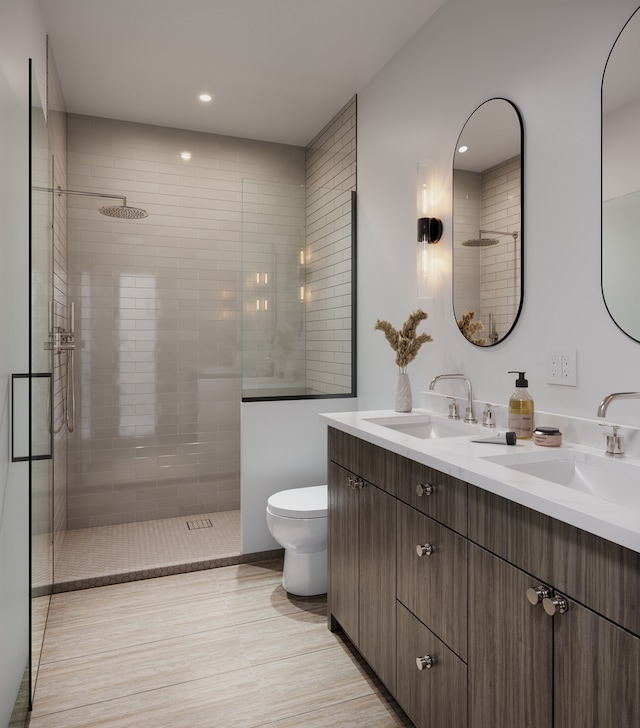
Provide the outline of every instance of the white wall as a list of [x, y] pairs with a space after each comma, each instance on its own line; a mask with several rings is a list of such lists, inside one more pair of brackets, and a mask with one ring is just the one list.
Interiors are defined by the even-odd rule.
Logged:
[[10, 463], [10, 410], [9, 393], [11, 373], [28, 371], [28, 258], [29, 90], [28, 60], [32, 56], [39, 88], [44, 90], [46, 81], [45, 63], [46, 45], [36, 0], [3, 0], [0, 10], [0, 343], [0, 484], [0, 726], [8, 724], [28, 657], [29, 637], [29, 567], [28, 557], [29, 527], [27, 465]]
[[281, 548], [268, 532], [265, 512], [268, 496], [281, 490], [327, 483], [327, 427], [319, 421], [319, 414], [325, 412], [351, 411], [358, 408], [354, 398], [340, 398], [242, 403], [241, 422], [241, 549], [244, 554]]
[[[622, 334], [606, 313], [600, 286], [600, 89], [606, 58], [619, 32], [637, 6], [637, 0], [537, 0], [449, 0], [358, 96], [358, 181], [359, 401], [361, 410], [391, 406], [395, 376], [394, 356], [380, 332], [372, 331], [377, 317], [401, 324], [418, 304], [427, 310], [430, 318], [419, 327], [433, 336], [409, 368], [415, 395], [437, 373], [462, 371], [472, 379], [476, 399], [506, 404], [514, 385], [510, 369], [526, 370], [537, 409], [595, 418], [598, 401], [609, 392], [640, 389], [640, 346]], [[456, 138], [469, 115], [481, 102], [496, 96], [508, 98], [520, 108], [525, 125], [524, 190], [524, 304], [518, 324], [508, 339], [488, 350], [470, 345], [458, 332], [451, 307], [451, 168]], [[418, 302], [414, 291], [416, 162], [431, 158], [440, 176], [442, 197], [439, 211], [444, 223], [444, 237], [437, 247], [443, 268], [436, 299]], [[572, 388], [545, 384], [545, 353], [570, 348], [577, 349], [578, 387]], [[610, 406], [609, 415], [631, 424], [640, 422], [640, 401], [624, 401]]]

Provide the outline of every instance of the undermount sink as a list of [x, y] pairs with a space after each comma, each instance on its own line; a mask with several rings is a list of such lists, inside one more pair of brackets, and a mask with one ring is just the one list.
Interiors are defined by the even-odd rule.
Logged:
[[640, 467], [630, 463], [569, 449], [560, 449], [556, 451], [518, 453], [485, 457], [486, 460], [561, 486], [589, 494], [601, 500], [636, 510], [640, 510]]
[[369, 418], [365, 421], [420, 439], [436, 439], [452, 437], [458, 437], [475, 434], [477, 430], [472, 426], [452, 420], [444, 420], [426, 415], [415, 415], [404, 417], [389, 417]]

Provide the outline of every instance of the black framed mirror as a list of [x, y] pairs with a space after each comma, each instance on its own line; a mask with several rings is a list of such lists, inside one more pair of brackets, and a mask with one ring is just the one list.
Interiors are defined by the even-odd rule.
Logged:
[[640, 342], [640, 291], [637, 272], [640, 268], [640, 240], [637, 233], [640, 228], [640, 142], [638, 138], [640, 117], [640, 9], [634, 13], [617, 38], [605, 67], [602, 86], [602, 232], [601, 245], [602, 267], [602, 292], [608, 312], [618, 327], [631, 338]]
[[493, 346], [506, 338], [516, 324], [522, 306], [523, 286], [523, 126], [521, 116], [515, 105], [506, 99], [495, 98], [482, 103], [469, 117], [457, 141], [453, 164], [453, 310], [460, 332], [473, 344], [479, 346]]

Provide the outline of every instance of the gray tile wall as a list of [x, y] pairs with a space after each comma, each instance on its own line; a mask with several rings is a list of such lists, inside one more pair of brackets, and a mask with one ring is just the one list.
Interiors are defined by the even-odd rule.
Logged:
[[307, 147], [306, 181], [307, 189], [307, 231], [305, 251], [307, 271], [306, 278], [306, 383], [309, 394], [348, 393], [352, 390], [352, 296], [351, 225], [350, 204], [344, 192], [356, 191], [357, 101], [355, 95]]
[[[302, 148], [74, 115], [68, 119], [68, 171], [70, 188], [126, 195], [128, 204], [147, 208], [150, 217], [140, 221], [113, 220], [98, 214], [97, 207], [110, 201], [79, 197], [69, 199], [69, 292], [77, 311], [77, 429], [69, 438], [68, 528], [75, 528], [239, 508], [239, 465], [241, 253], [241, 190], [243, 178], [303, 185], [305, 156]], [[191, 152], [190, 160], [181, 159], [181, 152]]]

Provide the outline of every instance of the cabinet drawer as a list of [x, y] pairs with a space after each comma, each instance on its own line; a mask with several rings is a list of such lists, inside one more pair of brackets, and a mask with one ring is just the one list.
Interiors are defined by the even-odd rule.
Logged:
[[[397, 604], [397, 686], [396, 697], [398, 702], [418, 728], [461, 728], [467, 724], [467, 666], [440, 640], [401, 604]], [[421, 669], [417, 666], [422, 657]]]
[[401, 456], [389, 453], [385, 479], [387, 490], [399, 499], [459, 533], [467, 535], [467, 483]]
[[407, 505], [399, 503], [397, 514], [397, 598], [408, 608], [458, 655], [465, 661], [467, 652], [467, 543], [464, 538]]

